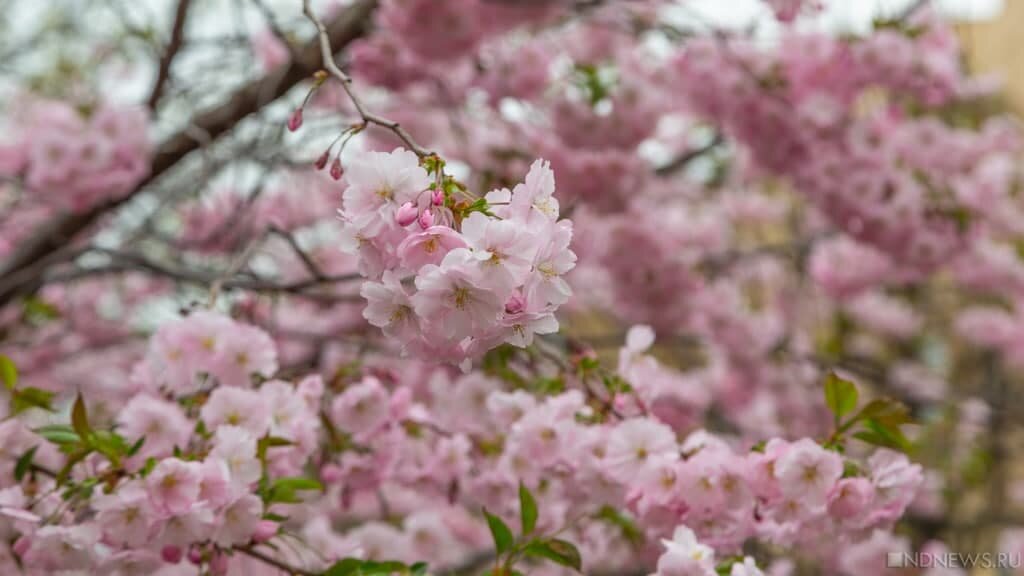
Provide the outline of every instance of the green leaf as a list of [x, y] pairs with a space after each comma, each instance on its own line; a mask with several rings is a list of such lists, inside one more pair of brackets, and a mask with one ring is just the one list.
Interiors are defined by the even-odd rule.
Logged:
[[18, 459], [15, 466], [14, 473], [15, 480], [20, 483], [31, 467], [35, 453], [38, 449], [38, 445], [29, 449], [21, 456]]
[[363, 564], [363, 560], [352, 558], [345, 558], [332, 565], [324, 574], [324, 576], [346, 576], [358, 574], [359, 569]]
[[105, 430], [99, 430], [90, 435], [90, 443], [95, 449], [109, 459], [115, 466], [119, 466], [121, 457], [127, 454], [130, 448], [124, 438], [113, 432]]
[[623, 536], [633, 545], [639, 545], [643, 543], [644, 539], [643, 533], [636, 524], [634, 520], [610, 506], [604, 506], [598, 513], [596, 517], [618, 527], [622, 532]]
[[405, 573], [408, 569], [403, 563], [395, 561], [365, 561], [359, 569], [357, 573], [361, 576], [385, 576], [397, 573]]
[[858, 401], [858, 392], [856, 387], [853, 383], [841, 378], [834, 373], [829, 373], [826, 379], [824, 388], [826, 404], [833, 413], [837, 424], [842, 417], [850, 413], [856, 408]]
[[428, 568], [428, 564], [424, 562], [417, 562], [410, 566], [409, 569], [411, 576], [425, 576]]
[[35, 429], [34, 432], [38, 435], [54, 444], [62, 445], [77, 444], [81, 442], [81, 439], [75, 431], [68, 425], [49, 425]]
[[581, 571], [582, 560], [579, 552], [575, 545], [570, 542], [555, 538], [544, 540], [535, 540], [529, 543], [523, 552], [529, 556], [543, 558], [554, 562], [560, 565], [570, 567], [577, 571]]
[[76, 399], [72, 408], [71, 417], [72, 426], [77, 433], [83, 438], [88, 438], [90, 431], [86, 408], [82, 395], [79, 393], [76, 397]]
[[[353, 558], [345, 558], [332, 565], [324, 574], [324, 576], [384, 576], [396, 573], [404, 574], [408, 572], [409, 568], [400, 562], [392, 561], [378, 561], [364, 560]], [[424, 571], [426, 567], [424, 563], [423, 567]]]
[[538, 515], [537, 502], [527, 487], [520, 481], [519, 488], [519, 494], [522, 532], [524, 536], [532, 533], [536, 526]]
[[146, 439], [145, 436], [141, 436], [136, 442], [131, 445], [126, 454], [130, 457], [136, 455], [140, 450], [144, 444]]
[[144, 478], [150, 474], [155, 467], [157, 463], [156, 459], [153, 457], [148, 457], [143, 466], [139, 471], [140, 476]]
[[52, 392], [32, 387], [17, 389], [12, 391], [11, 404], [12, 412], [16, 415], [32, 408], [37, 408], [52, 412], [54, 411], [52, 404], [54, 393]]
[[10, 390], [14, 390], [17, 384], [18, 378], [18, 373], [16, 365], [10, 358], [5, 355], [0, 355], [0, 380], [2, 380], [5, 387]]
[[501, 555], [512, 549], [514, 545], [514, 537], [511, 531], [501, 518], [491, 514], [484, 508], [483, 512], [485, 516], [493, 538], [497, 554]]
[[891, 426], [874, 419], [868, 419], [863, 422], [864, 430], [856, 432], [853, 436], [858, 439], [870, 444], [895, 450], [904, 452], [908, 452], [911, 446], [910, 442], [903, 434], [898, 427]]
[[275, 480], [268, 488], [266, 492], [266, 502], [271, 503], [275, 502], [282, 503], [297, 503], [302, 501], [295, 492], [302, 491], [323, 491], [323, 485], [319, 482], [313, 479], [301, 477], [286, 477]]
[[896, 427], [911, 422], [909, 411], [906, 406], [899, 402], [888, 398], [882, 398], [871, 401], [860, 411], [859, 417], [865, 419], [871, 419], [881, 423], [889, 427]]

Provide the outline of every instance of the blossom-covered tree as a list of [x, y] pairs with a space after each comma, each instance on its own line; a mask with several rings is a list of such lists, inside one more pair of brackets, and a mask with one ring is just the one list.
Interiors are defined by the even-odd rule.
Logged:
[[[1024, 364], [1024, 272], [1019, 128], [991, 83], [969, 74], [951, 26], [925, 1], [878, 19], [864, 35], [835, 34], [812, 27], [828, 1], [764, 0], [764, 13], [778, 31], [769, 41], [704, 22], [681, 0], [439, 0], [86, 2], [55, 0], [42, 16], [30, 1], [12, 3], [1, 35], [5, 128], [0, 143], [0, 573], [136, 575], [487, 575], [548, 574], [707, 576], [896, 574], [889, 553], [944, 554], [952, 545], [1019, 554], [1024, 545], [1009, 457], [1017, 412], [1013, 385]], [[984, 528], [987, 540], [959, 538]]]

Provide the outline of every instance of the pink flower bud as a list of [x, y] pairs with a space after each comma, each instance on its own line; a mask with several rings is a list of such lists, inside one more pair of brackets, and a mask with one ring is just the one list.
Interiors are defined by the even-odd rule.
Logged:
[[517, 314], [521, 312], [525, 309], [526, 302], [524, 297], [520, 293], [516, 292], [509, 298], [505, 304], [505, 312], [508, 314]]
[[187, 556], [190, 563], [197, 565], [201, 564], [203, 560], [203, 555], [201, 550], [197, 547], [192, 546], [188, 551]]
[[407, 202], [401, 205], [396, 214], [396, 219], [398, 224], [403, 227], [408, 225], [415, 221], [419, 215], [416, 205], [411, 202]]
[[431, 210], [427, 209], [420, 213], [418, 221], [421, 228], [426, 229], [432, 226], [434, 222], [434, 218], [433, 214]]
[[344, 472], [339, 466], [333, 465], [325, 465], [320, 472], [320, 479], [326, 484], [331, 484], [340, 481], [344, 476]]
[[214, 576], [223, 576], [227, 574], [229, 566], [229, 557], [225, 554], [215, 552], [213, 556], [208, 563], [209, 573]]
[[322, 170], [326, 165], [328, 161], [329, 155], [330, 150], [325, 150], [321, 156], [317, 159], [314, 165], [317, 170]]
[[177, 546], [169, 545], [163, 547], [161, 550], [161, 556], [165, 562], [172, 564], [177, 564], [183, 559], [183, 552], [181, 548]]
[[16, 556], [22, 557], [28, 551], [31, 546], [31, 541], [27, 536], [22, 536], [17, 539], [13, 545], [12, 550]]
[[289, 131], [294, 132], [298, 130], [302, 126], [303, 120], [303, 109], [300, 107], [295, 110], [289, 119], [287, 126]]
[[254, 542], [259, 543], [266, 542], [275, 536], [278, 531], [278, 524], [269, 520], [261, 520], [256, 526], [255, 530], [252, 537]]
[[443, 204], [444, 200], [444, 194], [443, 190], [437, 189], [432, 190], [432, 204], [435, 206], [439, 206]]
[[336, 180], [340, 180], [344, 172], [340, 160], [340, 158], [336, 158], [332, 164], [330, 168], [330, 174], [332, 178]]

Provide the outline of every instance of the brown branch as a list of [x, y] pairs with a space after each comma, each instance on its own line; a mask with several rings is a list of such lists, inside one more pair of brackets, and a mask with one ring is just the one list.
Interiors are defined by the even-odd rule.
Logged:
[[[312, 76], [320, 67], [320, 38], [314, 38], [298, 51], [300, 57], [265, 76], [242, 87], [227, 101], [218, 107], [196, 115], [188, 128], [171, 137], [159, 146], [153, 157], [149, 175], [130, 195], [95, 207], [84, 213], [59, 215], [38, 229], [33, 236], [25, 240], [0, 268], [0, 307], [19, 295], [31, 293], [38, 289], [46, 268], [53, 263], [53, 255], [86, 230], [106, 214], [132, 198], [200, 146], [193, 134], [199, 131], [214, 139], [234, 128], [240, 121], [285, 94], [298, 83]], [[365, 33], [378, 0], [360, 0], [347, 8], [326, 30], [329, 43], [337, 47], [345, 46]], [[46, 261], [46, 265], [38, 266], [41, 261]]]
[[251, 546], [237, 547], [234, 550], [240, 553], [251, 557], [287, 573], [292, 576], [320, 576], [320, 572], [305, 569], [292, 566], [284, 562], [257, 550]]
[[322, 63], [327, 72], [334, 78], [339, 81], [361, 119], [363, 127], [369, 124], [378, 125], [393, 132], [407, 147], [420, 157], [431, 156], [433, 152], [418, 145], [408, 133], [401, 127], [399, 123], [367, 112], [360, 99], [351, 87], [352, 79], [338, 67], [334, 59], [334, 51], [331, 46], [332, 42], [326, 27], [312, 9], [309, 0], [303, 0], [303, 13], [317, 28], [320, 45]]
[[658, 167], [655, 171], [658, 176], [670, 176], [674, 174], [679, 170], [685, 168], [689, 163], [711, 151], [723, 143], [724, 140], [721, 134], [716, 134], [713, 139], [706, 144], [690, 150], [682, 154], [676, 158], [663, 165]]
[[166, 84], [169, 79], [171, 66], [173, 62], [183, 45], [185, 25], [192, 0], [179, 0], [176, 10], [170, 38], [159, 64], [156, 80], [151, 91], [147, 104], [151, 110], [155, 110], [162, 96]]
[[221, 289], [235, 289], [269, 293], [288, 293], [310, 297], [323, 296], [331, 301], [360, 300], [361, 296], [310, 294], [305, 292], [315, 287], [363, 279], [361, 275], [357, 274], [322, 275], [321, 277], [283, 283], [263, 278], [241, 277], [233, 277], [235, 270], [226, 276], [192, 268], [176, 268], [151, 260], [140, 254], [93, 247], [92, 251], [107, 255], [112, 259], [112, 263], [106, 266], [74, 270], [69, 273], [52, 275], [48, 281], [69, 281], [81, 278], [105, 274], [116, 274], [132, 272], [141, 272], [211, 289], [217, 285]]

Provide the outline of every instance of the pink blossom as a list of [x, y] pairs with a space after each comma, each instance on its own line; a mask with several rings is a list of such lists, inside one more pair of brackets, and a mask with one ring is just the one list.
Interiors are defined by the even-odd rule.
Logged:
[[146, 486], [150, 501], [156, 510], [166, 515], [176, 515], [189, 511], [199, 500], [201, 478], [200, 465], [195, 462], [188, 462], [173, 458], [161, 460], [146, 479]]

